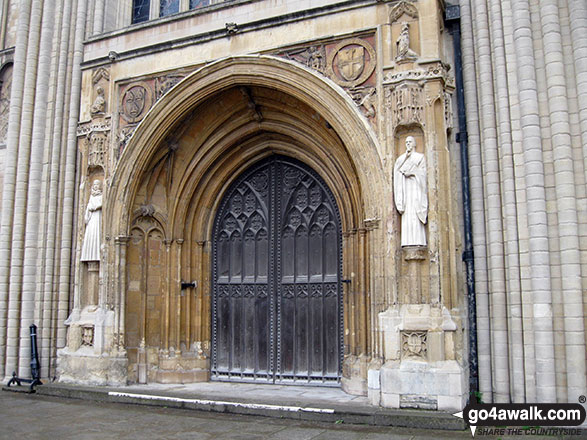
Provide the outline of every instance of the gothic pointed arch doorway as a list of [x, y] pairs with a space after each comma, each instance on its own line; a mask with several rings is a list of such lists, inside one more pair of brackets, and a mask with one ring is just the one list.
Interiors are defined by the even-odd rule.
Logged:
[[216, 380], [253, 381], [273, 383], [320, 384], [336, 384], [340, 382], [343, 351], [342, 340], [342, 272], [341, 255], [342, 247], [340, 214], [332, 193], [324, 182], [311, 168], [296, 160], [280, 155], [273, 155], [257, 163], [241, 174], [224, 195], [215, 217], [212, 241], [212, 352], [211, 378]]

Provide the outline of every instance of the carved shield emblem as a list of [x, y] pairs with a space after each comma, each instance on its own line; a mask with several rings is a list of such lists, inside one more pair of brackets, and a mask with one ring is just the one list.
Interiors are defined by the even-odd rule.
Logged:
[[408, 335], [407, 342], [407, 346], [409, 351], [414, 354], [420, 354], [422, 350], [422, 344], [421, 335], [420, 335], [416, 333], [413, 333]]
[[358, 78], [364, 70], [365, 64], [365, 51], [364, 47], [350, 47], [339, 50], [337, 58], [337, 64], [340, 75], [347, 81], [352, 81]]
[[144, 87], [140, 86], [134, 86], [126, 91], [125, 95], [123, 99], [123, 106], [124, 112], [132, 118], [136, 118], [142, 114], [145, 107], [145, 99], [146, 91]]

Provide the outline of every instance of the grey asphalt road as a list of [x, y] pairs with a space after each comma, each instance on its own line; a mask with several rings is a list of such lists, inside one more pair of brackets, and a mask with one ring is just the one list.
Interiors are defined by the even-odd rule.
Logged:
[[[0, 439], [42, 439], [55, 440], [158, 439], [221, 440], [225, 439], [242, 440], [274, 439], [279, 440], [385, 440], [460, 439], [472, 439], [470, 432], [441, 432], [396, 428], [297, 421], [296, 420], [212, 413], [177, 409], [96, 402], [31, 395], [0, 391]], [[554, 437], [539, 437], [546, 440]], [[487, 439], [492, 437], [482, 436]]]

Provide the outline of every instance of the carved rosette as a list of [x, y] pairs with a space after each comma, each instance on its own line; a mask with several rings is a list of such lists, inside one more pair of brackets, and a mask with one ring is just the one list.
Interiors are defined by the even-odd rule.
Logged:
[[404, 331], [401, 333], [402, 343], [402, 350], [401, 355], [402, 359], [412, 359], [427, 360], [427, 331]]

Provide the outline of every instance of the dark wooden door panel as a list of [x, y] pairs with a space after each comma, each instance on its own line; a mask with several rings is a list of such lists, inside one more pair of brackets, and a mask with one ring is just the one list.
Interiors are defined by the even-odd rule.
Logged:
[[216, 217], [213, 237], [212, 378], [223, 380], [257, 380], [273, 382], [315, 383], [338, 382], [340, 378], [342, 351], [341, 249], [340, 216], [331, 192], [314, 172], [296, 161], [278, 156], [273, 156], [244, 173], [226, 193]]

